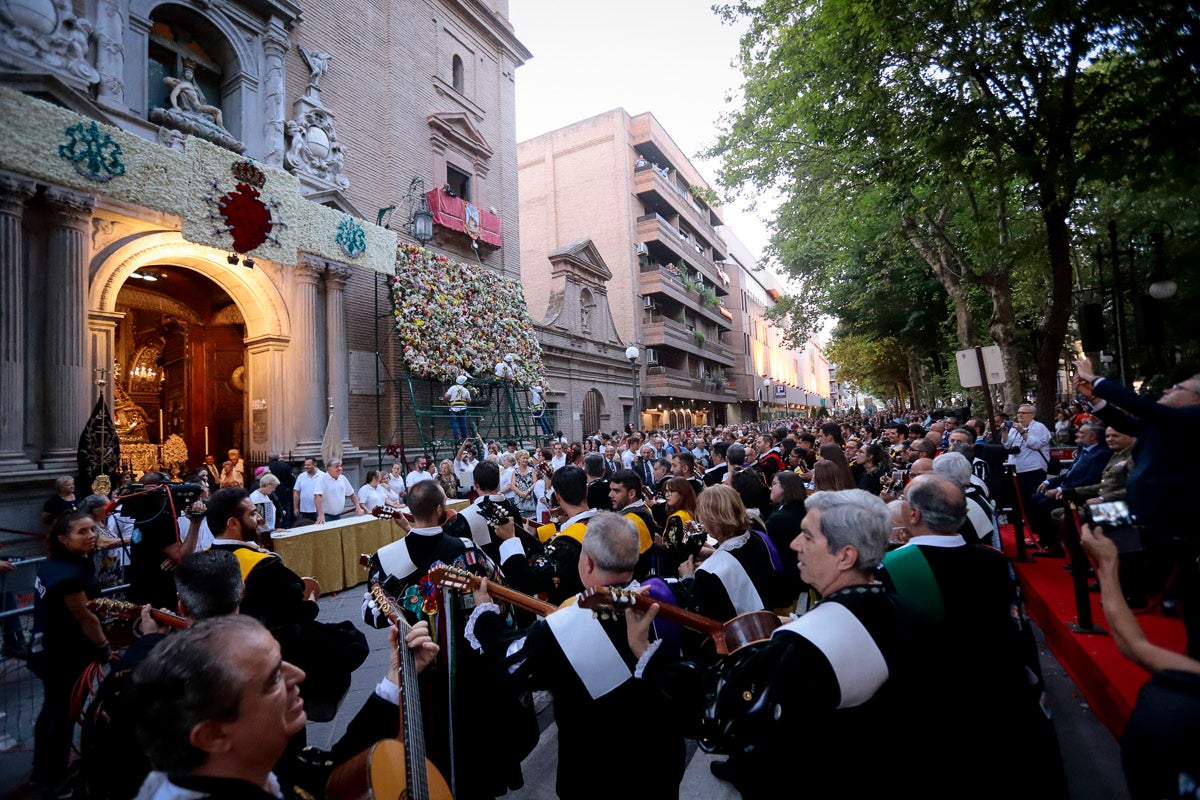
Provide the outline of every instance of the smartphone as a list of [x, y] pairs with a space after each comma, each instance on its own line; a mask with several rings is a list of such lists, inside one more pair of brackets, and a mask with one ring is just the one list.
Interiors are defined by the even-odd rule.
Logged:
[[1134, 525], [1134, 520], [1124, 499], [1107, 502], [1080, 507], [1081, 517], [1085, 521], [1108, 529]]

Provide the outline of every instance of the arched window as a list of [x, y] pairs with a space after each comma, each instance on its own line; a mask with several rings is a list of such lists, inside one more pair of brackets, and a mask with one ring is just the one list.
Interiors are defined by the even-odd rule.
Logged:
[[452, 59], [452, 85], [454, 90], [462, 94], [464, 93], [464, 65], [460, 56], [456, 54]]

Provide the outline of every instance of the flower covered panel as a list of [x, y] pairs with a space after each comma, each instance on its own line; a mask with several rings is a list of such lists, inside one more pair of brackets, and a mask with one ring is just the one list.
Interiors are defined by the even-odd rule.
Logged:
[[[468, 265], [418, 247], [403, 244], [397, 248], [396, 273], [390, 285], [396, 329], [401, 340], [406, 363], [413, 373], [435, 380], [452, 381], [460, 374], [489, 379], [497, 362], [512, 354], [516, 382], [526, 385], [542, 380], [542, 356], [520, 284], [502, 277], [485, 267]], [[493, 313], [492, 309], [503, 309], [504, 313]]]

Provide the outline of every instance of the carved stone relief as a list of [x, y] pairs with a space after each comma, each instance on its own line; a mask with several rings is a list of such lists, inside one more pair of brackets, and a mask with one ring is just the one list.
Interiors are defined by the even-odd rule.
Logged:
[[44, 65], [54, 71], [64, 75], [77, 84], [81, 82], [89, 86], [100, 81], [100, 75], [91, 65], [87, 57], [93, 32], [93, 24], [88, 18], [75, 16], [70, 0], [10, 0], [0, 4], [0, 47]]
[[181, 77], [166, 76], [163, 81], [171, 90], [169, 98], [170, 108], [154, 108], [149, 115], [150, 120], [162, 126], [198, 137], [240, 154], [246, 150], [246, 146], [240, 142], [225, 128], [221, 110], [210, 104], [195, 80], [194, 69], [185, 65]]
[[334, 124], [334, 114], [322, 102], [320, 96], [320, 83], [328, 69], [331, 56], [327, 53], [298, 48], [311, 72], [305, 94], [293, 103], [294, 118], [286, 122], [288, 149], [284, 157], [285, 167], [295, 174], [308, 177], [331, 188], [346, 189], [350, 181], [343, 173], [344, 152], [337, 140]]

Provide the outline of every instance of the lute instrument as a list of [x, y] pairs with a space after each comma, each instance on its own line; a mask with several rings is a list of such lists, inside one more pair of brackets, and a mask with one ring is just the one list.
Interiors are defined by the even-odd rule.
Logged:
[[[141, 616], [142, 605], [115, 599], [102, 597], [87, 601], [87, 606], [99, 619], [114, 650], [128, 646], [136, 637], [134, 626]], [[171, 628], [180, 629], [188, 627], [190, 623], [187, 619], [171, 612], [151, 608], [149, 614], [154, 621]]]
[[745, 613], [724, 623], [631, 590], [613, 587], [587, 588], [579, 597], [578, 605], [599, 614], [610, 614], [630, 608], [643, 612], [648, 611], [655, 603], [659, 605], [658, 617], [703, 634], [711, 642], [717, 656], [725, 657], [750, 644], [768, 640], [775, 629], [782, 625], [777, 615], [765, 610]]
[[[441, 564], [429, 570], [428, 577], [435, 584], [462, 592], [472, 591], [481, 584], [481, 577], [459, 567]], [[552, 604], [495, 583], [489, 582], [488, 593], [493, 597], [507, 602], [516, 607], [544, 617], [556, 611], [558, 607]]]
[[397, 626], [399, 633], [400, 739], [381, 740], [333, 770], [326, 784], [326, 797], [335, 800], [374, 800], [378, 798], [405, 798], [409, 800], [453, 800], [450, 788], [443, 777], [425, 755], [425, 745], [415, 658], [404, 642], [411, 628], [397, 611], [379, 583], [371, 583], [370, 592], [381, 613]]

